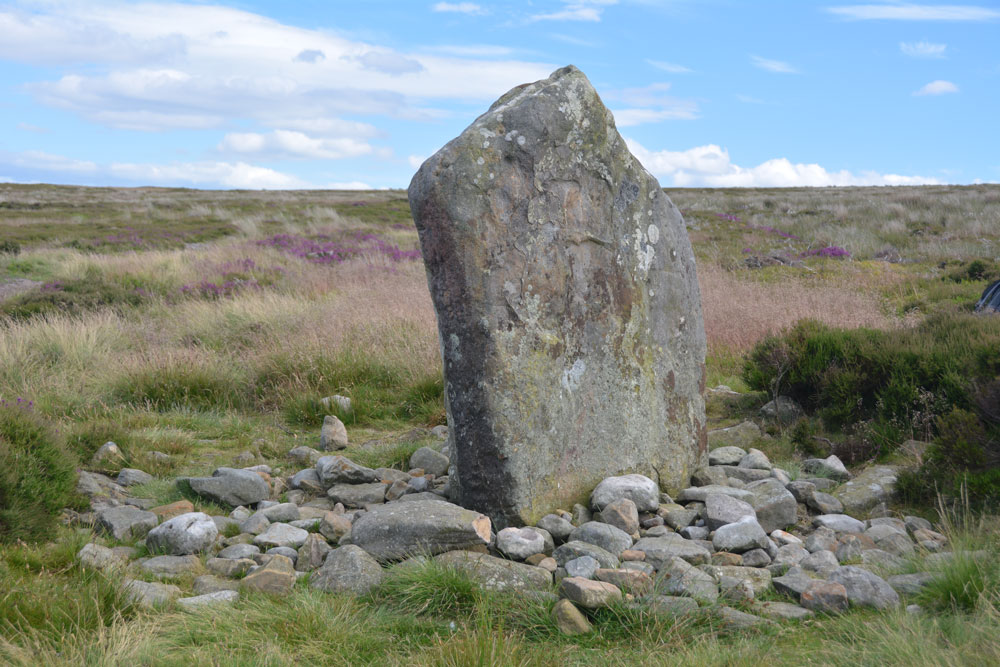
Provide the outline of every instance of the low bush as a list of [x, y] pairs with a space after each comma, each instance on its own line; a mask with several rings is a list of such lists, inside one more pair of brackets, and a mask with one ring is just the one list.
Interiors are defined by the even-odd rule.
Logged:
[[22, 320], [49, 313], [60, 313], [77, 314], [103, 307], [113, 307], [120, 308], [137, 306], [149, 300], [150, 293], [142, 288], [130, 286], [102, 277], [95, 276], [77, 280], [48, 282], [38, 289], [18, 295], [0, 304], [0, 319], [6, 317], [16, 320]]
[[58, 515], [63, 508], [74, 503], [76, 479], [75, 459], [67, 449], [62, 435], [52, 428], [49, 421], [37, 414], [29, 403], [20, 400], [12, 402], [0, 400], [0, 543], [22, 541], [31, 542], [49, 539], [56, 526]]
[[[751, 388], [790, 396], [818, 415], [829, 428], [845, 430], [854, 459], [862, 460], [886, 455], [907, 438], [934, 440], [925, 467], [942, 492], [951, 493], [966, 476], [979, 501], [988, 499], [977, 491], [992, 487], [990, 470], [1000, 461], [1000, 319], [953, 311], [934, 314], [916, 327], [891, 331], [837, 329], [812, 321], [801, 322], [783, 334], [766, 338], [749, 354], [744, 369], [744, 379]], [[904, 493], [929, 499], [935, 491], [925, 475], [922, 485], [904, 478], [900, 486]]]
[[6, 239], [1, 241], [0, 242], [0, 254], [5, 254], [16, 255], [20, 253], [21, 247], [19, 243], [13, 240]]

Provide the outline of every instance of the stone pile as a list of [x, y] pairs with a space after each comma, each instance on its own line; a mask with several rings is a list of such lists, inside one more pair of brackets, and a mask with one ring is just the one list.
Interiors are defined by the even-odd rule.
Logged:
[[[589, 503], [546, 515], [534, 526], [508, 527], [494, 533], [490, 518], [448, 501], [447, 458], [434, 448], [423, 448], [412, 454], [410, 471], [365, 468], [342, 456], [312, 456], [298, 448], [289, 455], [293, 461], [315, 460], [315, 464], [285, 477], [266, 466], [219, 470], [210, 478], [178, 478], [181, 487], [198, 490], [215, 501], [244, 499], [262, 483], [266, 498], [234, 507], [227, 517], [197, 513], [187, 500], [156, 508], [90, 473], [82, 485], [105, 493], [94, 498], [94, 524], [110, 538], [129, 541], [144, 540], [149, 551], [162, 555], [134, 560], [135, 548], [87, 544], [78, 556], [84, 567], [125, 568], [161, 582], [128, 578], [128, 591], [145, 605], [178, 599], [183, 608], [232, 603], [243, 589], [285, 595], [307, 574], [311, 588], [360, 595], [379, 585], [389, 568], [425, 562], [429, 558], [469, 573], [486, 588], [559, 598], [552, 619], [566, 633], [586, 632], [591, 627], [585, 611], [621, 602], [666, 614], [688, 614], [706, 606], [726, 624], [738, 626], [845, 611], [850, 605], [885, 609], [918, 592], [933, 577], [929, 572], [882, 577], [916, 552], [946, 552], [947, 540], [919, 517], [850, 517], [838, 499], [856, 493], [857, 480], [889, 474], [876, 466], [853, 479], [836, 456], [804, 462], [807, 477], [792, 481], [760, 451], [723, 444], [709, 454], [710, 466], [695, 473], [701, 485], [683, 489], [674, 499], [663, 493], [652, 479], [634, 474], [605, 478], [592, 492]], [[194, 577], [193, 595], [187, 598], [171, 579]], [[785, 602], [760, 600], [771, 589], [788, 598]]]

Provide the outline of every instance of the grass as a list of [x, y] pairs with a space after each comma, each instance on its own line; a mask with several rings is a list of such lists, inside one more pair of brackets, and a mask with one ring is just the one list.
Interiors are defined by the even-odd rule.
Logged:
[[[323, 397], [336, 393], [353, 398], [351, 413], [332, 412], [346, 423], [352, 445], [342, 453], [364, 466], [405, 468], [414, 449], [433, 442], [423, 429], [445, 421], [436, 323], [421, 263], [407, 258], [417, 240], [403, 192], [206, 192], [172, 189], [102, 189], [0, 184], [0, 236], [20, 251], [0, 251], [0, 286], [11, 277], [40, 283], [14, 296], [0, 296], [0, 400], [21, 397], [66, 440], [67, 460], [86, 462], [101, 444], [113, 439], [125, 453], [124, 463], [157, 476], [132, 492], [164, 504], [184, 497], [173, 477], [208, 474], [246, 449], [260, 462], [289, 473], [285, 452], [297, 445], [317, 446]], [[590, 615], [596, 631], [584, 637], [564, 638], [553, 626], [547, 601], [483, 591], [463, 576], [434, 564], [395, 573], [381, 588], [360, 599], [328, 595], [299, 586], [285, 599], [251, 595], [209, 614], [136, 609], [125, 600], [118, 578], [79, 570], [74, 555], [91, 534], [54, 525], [47, 541], [0, 545], [0, 662], [12, 664], [215, 664], [540, 665], [863, 664], [992, 664], [1000, 658], [996, 549], [990, 522], [971, 523], [956, 516], [948, 531], [955, 543], [988, 550], [992, 559], [953, 561], [922, 600], [930, 614], [857, 612], [763, 630], [727, 633], [708, 612], [679, 621], [622, 605]], [[710, 429], [752, 418], [769, 396], [743, 380], [743, 361], [757, 343], [807, 318], [832, 326], [865, 327], [891, 339], [906, 338], [929, 313], [963, 313], [997, 270], [1000, 243], [1000, 187], [763, 189], [669, 191], [686, 216], [696, 256], [709, 346], [707, 385], [727, 384], [740, 395], [707, 397]], [[815, 419], [775, 429], [756, 445], [793, 474], [816, 435], [837, 437]], [[224, 511], [192, 497], [196, 510]]]

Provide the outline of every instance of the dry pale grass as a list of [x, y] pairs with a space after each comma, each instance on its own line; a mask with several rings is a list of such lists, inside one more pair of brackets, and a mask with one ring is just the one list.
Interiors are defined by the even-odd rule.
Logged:
[[876, 293], [834, 284], [818, 283], [809, 277], [789, 277], [779, 282], [759, 280], [751, 271], [728, 271], [709, 263], [702, 263], [698, 270], [707, 339], [710, 352], [724, 349], [742, 351], [751, 347], [767, 335], [776, 333], [802, 319], [814, 319], [833, 326], [848, 328], [864, 327], [886, 329], [901, 325], [901, 321], [886, 314], [885, 302]]

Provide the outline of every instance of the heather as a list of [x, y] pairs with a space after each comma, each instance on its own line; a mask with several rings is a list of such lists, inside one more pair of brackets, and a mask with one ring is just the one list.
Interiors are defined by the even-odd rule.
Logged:
[[[115, 547], [117, 542], [59, 522], [62, 507], [73, 507], [76, 467], [113, 473], [128, 465], [155, 476], [133, 494], [166, 504], [184, 498], [172, 479], [246, 461], [293, 473], [286, 452], [299, 445], [316, 446], [324, 415], [340, 416], [351, 438], [344, 455], [365, 466], [405, 469], [412, 453], [445, 418], [437, 327], [403, 192], [208, 192], [156, 189], [126, 190], [0, 185], [0, 237], [12, 241], [0, 255], [0, 449], [5, 458], [0, 486], [18, 493], [12, 512], [38, 518], [0, 548], [0, 662], [15, 664], [310, 664], [729, 664], [796, 661], [805, 664], [990, 664], [1000, 656], [997, 576], [987, 561], [960, 561], [928, 596], [929, 614], [852, 612], [773, 628], [730, 632], [709, 620], [676, 621], [619, 606], [603, 611], [593, 636], [565, 638], [549, 623], [550, 602], [485, 594], [463, 578], [429, 568], [412, 572], [361, 600], [321, 594], [299, 585], [284, 600], [251, 594], [207, 619], [171, 607], [154, 613], [128, 604], [115, 577], [80, 569], [74, 556], [88, 540]], [[902, 481], [892, 514], [916, 513], [938, 521], [965, 493], [971, 504], [996, 493], [998, 319], [974, 316], [970, 309], [989, 282], [999, 276], [1000, 190], [995, 186], [843, 189], [670, 190], [670, 196], [685, 215], [696, 256], [709, 348], [707, 389], [726, 383], [738, 393], [708, 392], [709, 429], [755, 420], [764, 428], [755, 445], [794, 476], [808, 457], [838, 452], [857, 469], [875, 460], [900, 461], [899, 444], [912, 437], [929, 443], [923, 468]], [[795, 396], [809, 413], [793, 425], [764, 422], [757, 411], [778, 392]], [[952, 524], [948, 538], [995, 556], [995, 523]], [[91, 457], [108, 440], [119, 445], [125, 460], [91, 465]], [[334, 393], [352, 397], [350, 413], [320, 400]], [[37, 454], [26, 469], [8, 434]], [[51, 495], [23, 482], [25, 476], [50, 479]], [[18, 280], [18, 293], [4, 293], [6, 281]]]

